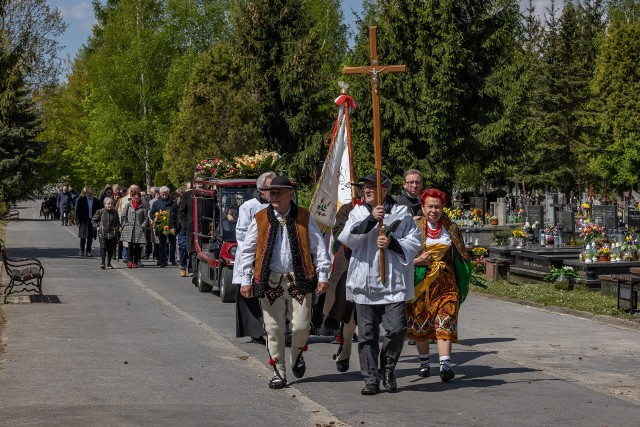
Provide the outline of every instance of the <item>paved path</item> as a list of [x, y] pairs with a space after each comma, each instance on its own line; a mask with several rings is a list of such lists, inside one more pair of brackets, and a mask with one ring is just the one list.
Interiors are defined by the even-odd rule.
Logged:
[[2, 338], [5, 351], [0, 360], [0, 425], [82, 426], [89, 425], [135, 426], [140, 425], [254, 425], [327, 426], [331, 425], [418, 426], [438, 424], [493, 426], [529, 425], [636, 426], [640, 417], [640, 331], [471, 295], [462, 308], [460, 325], [461, 345], [454, 345], [453, 363], [458, 378], [445, 385], [436, 377], [421, 379], [417, 378], [415, 348], [406, 346], [397, 370], [400, 393], [361, 397], [357, 357], [352, 355], [352, 370], [344, 375], [335, 371], [331, 355], [336, 349], [326, 337], [312, 337], [307, 359], [307, 375], [284, 390], [270, 391], [267, 386], [270, 375], [265, 348], [234, 337], [234, 304], [223, 304], [215, 293], [200, 294], [188, 279], [179, 278], [175, 268], [118, 269], [102, 271], [97, 258], [78, 258], [76, 229], [37, 219], [36, 202], [21, 206], [20, 222], [11, 222], [6, 235], [10, 256], [38, 256], [46, 266], [45, 294], [58, 296], [60, 304], [8, 304], [3, 306], [8, 322]]

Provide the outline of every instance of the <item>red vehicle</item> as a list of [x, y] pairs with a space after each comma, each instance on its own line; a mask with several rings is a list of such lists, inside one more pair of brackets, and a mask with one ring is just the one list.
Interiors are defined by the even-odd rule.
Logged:
[[256, 179], [213, 179], [203, 181], [197, 180], [194, 185], [193, 196], [194, 234], [194, 242], [197, 253], [197, 265], [194, 275], [196, 285], [201, 292], [209, 292], [216, 288], [222, 301], [227, 302], [235, 301], [236, 290], [232, 283], [232, 274], [237, 246], [235, 230], [239, 207], [245, 202], [255, 197], [256, 193]]

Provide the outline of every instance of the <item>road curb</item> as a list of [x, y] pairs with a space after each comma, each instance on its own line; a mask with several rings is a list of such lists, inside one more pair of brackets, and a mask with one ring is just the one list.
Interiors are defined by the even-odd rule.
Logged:
[[536, 308], [550, 312], [564, 314], [595, 321], [604, 325], [618, 327], [638, 332], [640, 332], [640, 323], [624, 319], [615, 318], [610, 316], [595, 314], [578, 310], [563, 307], [551, 306], [537, 303], [529, 301], [513, 299], [484, 293], [473, 293], [474, 296], [522, 305]]

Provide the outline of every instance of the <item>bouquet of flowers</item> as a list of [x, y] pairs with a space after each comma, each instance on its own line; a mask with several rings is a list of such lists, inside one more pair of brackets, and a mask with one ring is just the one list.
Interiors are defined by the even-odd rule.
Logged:
[[240, 175], [240, 169], [232, 163], [219, 158], [215, 158], [213, 159], [204, 159], [196, 166], [195, 178], [202, 180], [210, 179], [215, 177], [226, 178]]
[[512, 236], [515, 238], [524, 238], [526, 235], [524, 231], [520, 229], [516, 229], [512, 231]]
[[282, 156], [276, 152], [263, 150], [264, 151], [257, 152], [253, 155], [244, 155], [234, 158], [235, 167], [241, 171], [243, 176], [252, 177], [256, 177], [265, 172], [271, 171], [275, 171], [278, 173], [277, 169], [282, 169], [280, 166]]
[[596, 256], [601, 257], [610, 257], [611, 255], [611, 249], [605, 246], [603, 246], [598, 249], [596, 253]]
[[170, 212], [165, 210], [161, 210], [155, 213], [154, 223], [154, 229], [159, 233], [167, 235], [171, 233], [169, 226], [169, 220]]
[[596, 223], [597, 224], [588, 224], [583, 227], [580, 237], [584, 239], [585, 243], [591, 242], [597, 239], [605, 239], [605, 228]]
[[463, 215], [463, 211], [460, 209], [453, 208], [449, 208], [445, 207], [444, 209], [443, 207], [443, 212], [453, 221], [459, 220], [462, 219]]
[[486, 270], [486, 258], [488, 254], [488, 250], [483, 247], [480, 246], [472, 248], [471, 252], [473, 256], [471, 263], [473, 273], [478, 274], [484, 274]]

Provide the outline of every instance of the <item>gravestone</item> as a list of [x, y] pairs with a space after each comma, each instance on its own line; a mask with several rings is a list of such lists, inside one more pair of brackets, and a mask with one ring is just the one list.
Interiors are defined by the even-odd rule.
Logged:
[[615, 205], [594, 205], [593, 208], [593, 217], [594, 223], [597, 223], [609, 230], [617, 229], [616, 207]]
[[484, 210], [484, 198], [482, 197], [471, 197], [470, 200], [470, 209], [478, 209], [482, 212], [483, 217], [485, 213]]
[[557, 193], [547, 193], [544, 200], [545, 212], [546, 213], [544, 222], [550, 224], [555, 225], [556, 221], [554, 205], [558, 203]]
[[499, 198], [497, 202], [495, 203], [494, 208], [494, 214], [497, 218], [498, 220], [498, 225], [505, 225], [507, 222], [507, 204], [505, 203], [503, 198]]
[[560, 218], [557, 225], [561, 226], [564, 232], [574, 234], [575, 232], [575, 216], [573, 211], [562, 211]]
[[526, 205], [526, 210], [527, 220], [531, 226], [536, 222], [542, 226], [544, 225], [544, 207], [540, 205]]
[[627, 212], [627, 226], [629, 229], [634, 228], [637, 230], [640, 230], [640, 210], [629, 208]]

